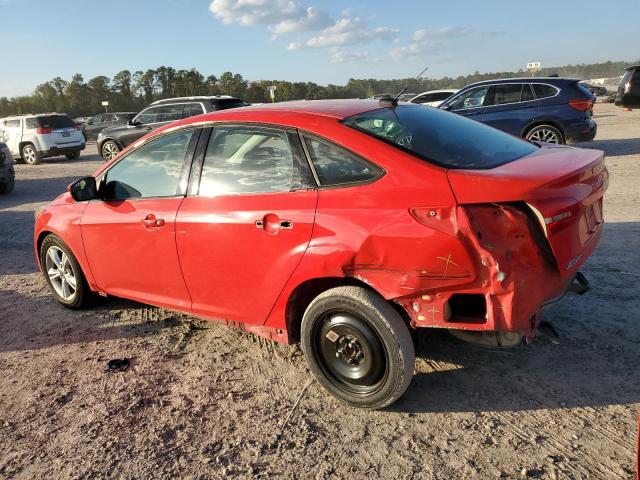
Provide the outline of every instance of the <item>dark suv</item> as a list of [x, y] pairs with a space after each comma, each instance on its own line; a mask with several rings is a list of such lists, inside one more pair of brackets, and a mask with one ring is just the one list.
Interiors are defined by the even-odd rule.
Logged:
[[132, 119], [125, 125], [102, 130], [97, 139], [97, 146], [102, 157], [107, 161], [112, 159], [123, 149], [148, 133], [170, 122], [209, 112], [247, 106], [244, 102], [236, 98], [228, 96], [201, 96], [197, 97], [185, 97], [159, 100], [151, 104]]
[[85, 135], [85, 139], [96, 139], [102, 130], [116, 126], [127, 125], [129, 121], [135, 117], [136, 112], [110, 112], [96, 115], [88, 119], [82, 126], [83, 132]]
[[439, 108], [457, 113], [489, 125], [514, 135], [538, 142], [557, 143], [577, 143], [591, 140], [596, 136], [597, 125], [593, 118], [593, 105], [596, 99], [591, 92], [579, 84], [579, 79], [552, 78], [539, 78], [503, 79], [475, 83], [464, 88], [441, 104]]
[[629, 108], [640, 108], [640, 65], [637, 65], [626, 68], [618, 88], [615, 103], [618, 106]]

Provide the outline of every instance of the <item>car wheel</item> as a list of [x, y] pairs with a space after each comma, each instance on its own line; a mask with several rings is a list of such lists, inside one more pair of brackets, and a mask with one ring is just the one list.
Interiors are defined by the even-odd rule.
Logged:
[[4, 183], [0, 183], [0, 194], [7, 194], [13, 191], [15, 184], [15, 180], [16, 179], [12, 178], [11, 179]]
[[21, 157], [24, 162], [31, 165], [36, 165], [41, 163], [41, 157], [39, 153], [36, 149], [33, 144], [25, 144], [21, 150]]
[[109, 161], [113, 159], [121, 150], [115, 142], [111, 140], [107, 140], [102, 146], [101, 151], [102, 156], [105, 161]]
[[374, 409], [384, 408], [397, 400], [406, 390], [412, 378], [415, 364], [415, 352], [409, 329], [394, 308], [378, 294], [360, 287], [349, 286], [334, 288], [326, 291], [314, 299], [304, 313], [301, 328], [302, 349], [311, 371], [320, 384], [335, 397], [352, 406]]
[[40, 256], [41, 266], [50, 291], [57, 302], [68, 308], [77, 309], [85, 305], [90, 295], [90, 291], [84, 275], [75, 257], [63, 241], [55, 235], [49, 235], [43, 241], [40, 250]]
[[564, 144], [563, 134], [555, 127], [550, 125], [539, 125], [533, 128], [526, 134], [525, 139], [536, 142], [542, 142], [556, 144]]
[[80, 152], [78, 151], [76, 152], [75, 152], [65, 155], [67, 159], [72, 160], [78, 159], [80, 156]]

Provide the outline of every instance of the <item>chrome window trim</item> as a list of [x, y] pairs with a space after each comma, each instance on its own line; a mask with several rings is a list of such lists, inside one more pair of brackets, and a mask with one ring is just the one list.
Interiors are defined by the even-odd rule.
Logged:
[[465, 108], [451, 111], [467, 111], [482, 108], [501, 107], [507, 105], [511, 105], [522, 104], [544, 100], [557, 97], [561, 93], [561, 89], [554, 85], [544, 82], [519, 82], [516, 81], [512, 82], [508, 82], [493, 84], [482, 85], [477, 87], [486, 87], [490, 88], [502, 85], [529, 85], [535, 97], [535, 91], [532, 86], [535, 84], [549, 86], [555, 89], [556, 91], [555, 95], [539, 98], [535, 98], [531, 100], [517, 102], [513, 102], [475, 107], [469, 108]]

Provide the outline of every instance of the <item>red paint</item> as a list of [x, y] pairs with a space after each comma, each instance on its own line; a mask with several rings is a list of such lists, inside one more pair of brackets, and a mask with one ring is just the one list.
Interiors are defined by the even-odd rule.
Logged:
[[[66, 193], [48, 206], [35, 222], [35, 241], [48, 231], [61, 236], [78, 258], [92, 289], [209, 318], [225, 319], [227, 323], [279, 341], [291, 341], [286, 328], [301, 319], [288, 317], [296, 290], [307, 282], [326, 279], [362, 282], [405, 309], [412, 326], [517, 332], [529, 336], [535, 332], [541, 305], [559, 296], [596, 247], [602, 231], [602, 199], [608, 180], [602, 151], [555, 147], [542, 148], [528, 157], [494, 169], [477, 171], [447, 170], [430, 164], [339, 123], [340, 118], [380, 107], [376, 101], [320, 101], [270, 105], [218, 112], [177, 122], [144, 138], [150, 138], [169, 128], [195, 124], [211, 126], [213, 122], [252, 122], [295, 128], [328, 138], [379, 166], [387, 173], [372, 184], [341, 188], [313, 189], [277, 194], [135, 200], [112, 204], [99, 201], [75, 204]], [[452, 295], [475, 294], [487, 308], [480, 318], [461, 314], [452, 305]], [[292, 221], [293, 229], [282, 229], [281, 221]]]

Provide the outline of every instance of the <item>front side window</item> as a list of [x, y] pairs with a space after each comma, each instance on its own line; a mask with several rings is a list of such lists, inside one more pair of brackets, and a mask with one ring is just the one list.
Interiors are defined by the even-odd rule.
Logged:
[[286, 133], [275, 129], [247, 127], [220, 127], [213, 130], [207, 149], [202, 170], [199, 194], [203, 196], [281, 192], [289, 192], [292, 187], [294, 168], [293, 154]]
[[420, 104], [434, 101], [433, 94], [425, 94], [413, 100], [413, 104], [414, 103]]
[[461, 110], [482, 107], [489, 88], [487, 85], [482, 87], [477, 87], [469, 90], [463, 93], [450, 104], [451, 110]]
[[100, 190], [104, 197], [109, 200], [120, 200], [140, 198], [165, 197], [175, 196], [178, 192], [181, 175], [186, 153], [194, 131], [190, 129], [176, 132], [163, 136], [133, 151], [109, 169], [103, 180]]
[[159, 115], [160, 111], [160, 107], [153, 107], [142, 111], [135, 119], [137, 123], [143, 124], [147, 124], [154, 123], [158, 121], [157, 119]]
[[314, 138], [305, 137], [304, 140], [306, 145], [321, 186], [333, 186], [370, 181], [380, 176], [382, 172], [380, 169], [360, 159], [353, 154], [327, 142]]
[[5, 123], [5, 127], [10, 128], [16, 128], [20, 126], [20, 120], [6, 120]]
[[181, 119], [183, 110], [184, 104], [175, 104], [173, 105], [166, 105], [161, 108], [158, 121], [161, 122], [169, 122]]
[[489, 169], [516, 160], [537, 150], [537, 146], [491, 127], [456, 114], [436, 109], [430, 109], [415, 105], [407, 104], [391, 108], [382, 108], [349, 117], [341, 122], [346, 125], [370, 135], [418, 157], [446, 168]]

